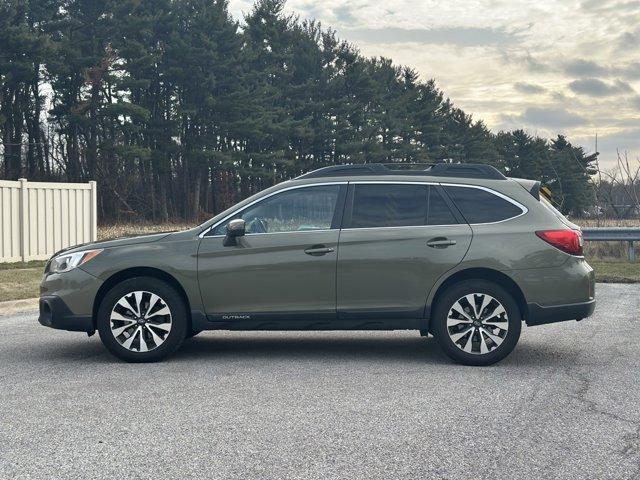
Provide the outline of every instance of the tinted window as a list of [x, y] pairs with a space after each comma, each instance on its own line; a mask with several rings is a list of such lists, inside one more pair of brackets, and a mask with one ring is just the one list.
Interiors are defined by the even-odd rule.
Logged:
[[427, 225], [449, 225], [458, 223], [447, 204], [435, 187], [429, 187], [428, 208]]
[[427, 210], [427, 185], [361, 184], [355, 185], [352, 214], [350, 228], [384, 227], [425, 225]]
[[522, 211], [520, 208], [508, 201], [496, 195], [485, 190], [475, 188], [446, 186], [445, 189], [455, 204], [469, 223], [489, 223], [503, 220], [520, 215]]
[[246, 209], [215, 228], [213, 232], [214, 235], [224, 235], [226, 231], [226, 226], [229, 221], [236, 218], [241, 218], [246, 221], [246, 233], [268, 233], [330, 229], [338, 197], [340, 185], [330, 185], [328, 186], [318, 186], [295, 189], [276, 194]]

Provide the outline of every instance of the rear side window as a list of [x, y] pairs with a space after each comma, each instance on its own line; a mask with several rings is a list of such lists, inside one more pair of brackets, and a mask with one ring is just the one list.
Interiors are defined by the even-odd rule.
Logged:
[[452, 224], [457, 222], [444, 200], [435, 188], [427, 185], [391, 184], [356, 184], [354, 188], [353, 204], [351, 218], [346, 228], [363, 228], [415, 226]]
[[521, 208], [499, 196], [488, 191], [476, 188], [468, 187], [444, 186], [447, 193], [453, 201], [467, 221], [472, 224], [497, 222], [518, 216], [523, 213]]
[[429, 189], [427, 225], [449, 225], [458, 223], [446, 202], [436, 188], [430, 185]]

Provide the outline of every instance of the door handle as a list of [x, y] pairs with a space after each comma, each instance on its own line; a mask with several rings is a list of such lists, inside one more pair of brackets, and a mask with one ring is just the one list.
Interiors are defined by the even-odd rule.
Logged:
[[321, 256], [334, 251], [334, 248], [328, 247], [324, 245], [313, 245], [313, 246], [309, 248], [304, 250], [304, 253], [309, 255], [316, 256]]
[[458, 243], [454, 240], [448, 239], [444, 237], [437, 237], [427, 241], [427, 246], [434, 248], [446, 248], [449, 246], [457, 245], [455, 244]]

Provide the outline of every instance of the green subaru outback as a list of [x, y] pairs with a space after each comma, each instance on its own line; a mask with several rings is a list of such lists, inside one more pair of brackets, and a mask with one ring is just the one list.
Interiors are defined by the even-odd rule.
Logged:
[[93, 334], [97, 330], [104, 345], [117, 357], [132, 362], [159, 361], [177, 350], [185, 339], [204, 330], [418, 330], [422, 335], [433, 334], [446, 354], [463, 365], [490, 365], [506, 357], [518, 342], [523, 321], [530, 326], [588, 317], [594, 311], [594, 273], [583, 257], [580, 228], [566, 220], [541, 194], [538, 181], [508, 178], [489, 165], [439, 164], [416, 170], [376, 164], [332, 166], [316, 170], [256, 194], [194, 229], [83, 245], [57, 253], [47, 263], [41, 287], [39, 323], [49, 327]]

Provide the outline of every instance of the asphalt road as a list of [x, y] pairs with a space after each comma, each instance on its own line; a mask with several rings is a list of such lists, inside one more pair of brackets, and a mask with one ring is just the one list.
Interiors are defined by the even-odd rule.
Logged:
[[114, 360], [103, 348], [97, 336], [54, 331], [37, 325], [35, 314], [0, 317], [0, 479], [128, 478], [306, 478], [408, 479], [427, 478], [640, 478], [640, 285], [599, 285], [596, 315], [588, 320], [525, 329], [514, 353], [500, 364], [485, 368], [463, 367], [450, 363], [432, 339], [421, 338], [415, 332], [345, 333], [249, 333], [207, 332], [187, 342], [179, 353], [162, 364], [130, 365]]

